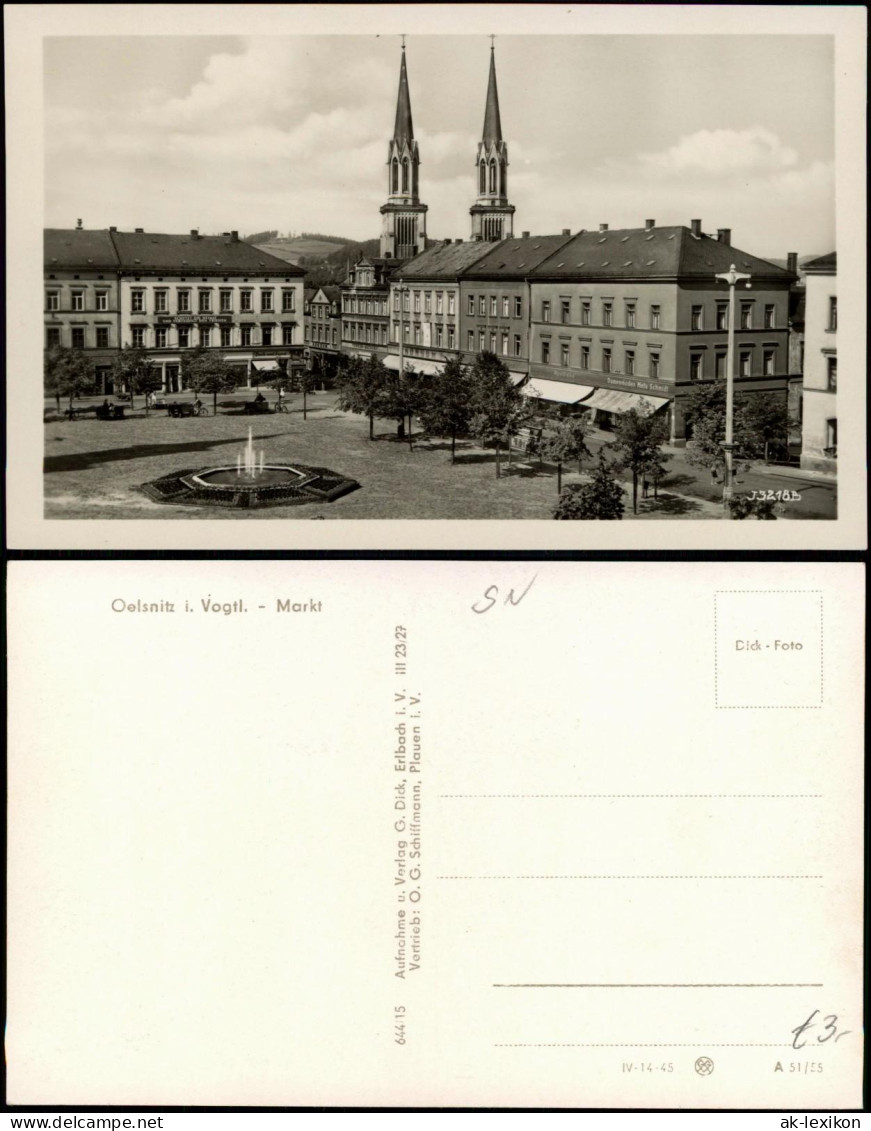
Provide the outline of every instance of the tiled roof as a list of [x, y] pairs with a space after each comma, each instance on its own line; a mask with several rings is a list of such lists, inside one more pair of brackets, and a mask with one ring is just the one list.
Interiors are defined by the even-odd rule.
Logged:
[[489, 252], [493, 245], [480, 241], [441, 243], [428, 249], [404, 264], [399, 274], [403, 280], [416, 278], [425, 279], [443, 279], [455, 277], [466, 268]]
[[789, 272], [767, 261], [705, 235], [697, 237], [686, 226], [580, 232], [533, 271], [534, 276], [554, 278], [578, 276], [597, 278], [635, 278], [639, 277], [708, 278], [713, 274], [728, 271], [731, 265], [757, 276], [787, 280], [794, 278]]
[[252, 275], [267, 273], [298, 277], [305, 274], [304, 270], [243, 241], [234, 240], [229, 236], [202, 236], [129, 232], [111, 232], [112, 237], [122, 269], [132, 270], [138, 267], [144, 270], [160, 269], [181, 271]]
[[548, 235], [508, 239], [500, 241], [482, 258], [466, 269], [463, 273], [465, 278], [474, 278], [525, 275], [549, 257], [570, 240], [571, 236], [561, 235]]
[[108, 230], [56, 229], [44, 229], [44, 261], [46, 270], [50, 271], [54, 268], [81, 268], [86, 270], [90, 268], [105, 268], [116, 269], [119, 263]]
[[802, 270], [807, 271], [836, 272], [837, 262], [837, 256], [835, 251], [807, 261], [802, 264]]

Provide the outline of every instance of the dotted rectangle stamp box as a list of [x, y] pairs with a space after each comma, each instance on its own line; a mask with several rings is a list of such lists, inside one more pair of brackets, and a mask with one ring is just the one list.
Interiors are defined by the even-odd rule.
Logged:
[[814, 590], [761, 590], [757, 591], [718, 591], [714, 597], [714, 700], [717, 708], [818, 709], [823, 706], [824, 684], [824, 634], [822, 593]]

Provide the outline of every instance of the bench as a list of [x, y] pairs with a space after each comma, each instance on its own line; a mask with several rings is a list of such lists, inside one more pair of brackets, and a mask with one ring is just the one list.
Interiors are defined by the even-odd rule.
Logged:
[[200, 403], [181, 402], [167, 405], [168, 415], [175, 418], [187, 417], [204, 416], [208, 415], [208, 409]]
[[244, 406], [244, 414], [250, 415], [259, 414], [270, 414], [274, 412], [274, 409], [270, 407], [269, 403], [265, 401], [258, 401], [254, 401], [246, 402]]

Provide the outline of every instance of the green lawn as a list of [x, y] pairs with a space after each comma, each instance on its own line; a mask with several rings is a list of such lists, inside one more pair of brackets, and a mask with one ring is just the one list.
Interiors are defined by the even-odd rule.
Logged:
[[[217, 417], [169, 419], [165, 410], [154, 410], [146, 419], [141, 406], [125, 421], [105, 422], [88, 417], [74, 421], [56, 420], [45, 424], [45, 514], [47, 518], [194, 519], [262, 520], [267, 519], [548, 519], [557, 494], [554, 470], [522, 463], [496, 478], [494, 454], [467, 442], [458, 445], [457, 464], [450, 464], [450, 445], [444, 440], [421, 440], [411, 452], [407, 442], [396, 440], [395, 424], [376, 419], [374, 443], [368, 439], [368, 420], [335, 410], [335, 393], [310, 395], [308, 420], [303, 420], [300, 397], [291, 401], [292, 413], [251, 417], [221, 404], [243, 398], [241, 394], [220, 399]], [[326, 466], [361, 483], [360, 489], [331, 503], [247, 510], [163, 505], [151, 501], [137, 489], [141, 484], [181, 468], [235, 465], [237, 452], [246, 441], [250, 424], [256, 448], [264, 448], [267, 461]], [[719, 518], [719, 507], [703, 500], [685, 498], [663, 490], [659, 505], [646, 500], [642, 518]], [[565, 474], [564, 482], [577, 481], [577, 474]]]

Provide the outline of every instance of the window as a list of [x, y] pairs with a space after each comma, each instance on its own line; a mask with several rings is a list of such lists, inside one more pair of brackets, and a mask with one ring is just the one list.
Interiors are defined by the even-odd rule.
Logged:
[[661, 329], [661, 307], [658, 305], [652, 305], [650, 309], [650, 324], [652, 329]]
[[393, 295], [393, 308], [394, 312], [399, 312], [400, 308], [400, 293], [398, 290], [394, 290]]
[[210, 326], [200, 326], [200, 343], [202, 347], [207, 348], [211, 347], [211, 335], [212, 331]]
[[102, 290], [96, 292], [96, 311], [108, 311], [108, 291]]
[[591, 302], [588, 300], [581, 300], [581, 326], [589, 326], [591, 323]]
[[154, 306], [155, 312], [165, 313], [168, 308], [168, 294], [166, 290], [156, 290], [154, 293], [155, 304]]
[[590, 367], [590, 347], [587, 345], [582, 345], [580, 349], [580, 368], [587, 371]]
[[725, 378], [726, 374], [726, 353], [717, 353], [715, 356], [715, 375], [716, 379], [721, 380]]
[[410, 292], [406, 291], [403, 294], [403, 308], [404, 312], [410, 312], [411, 297]]
[[515, 334], [513, 339], [514, 351], [514, 357], [521, 357], [522, 343], [521, 335]]
[[[145, 293], [141, 290], [135, 290], [131, 292], [131, 311], [134, 313], [141, 313], [145, 311]], [[75, 304], [72, 309], [76, 309]]]
[[764, 308], [764, 328], [769, 329], [773, 329], [775, 326], [775, 306], [772, 304], [766, 304]]
[[834, 355], [827, 357], [827, 389], [830, 391], [836, 391], [837, 379], [837, 359]]
[[188, 348], [190, 344], [190, 328], [181, 325], [178, 329], [178, 342], [179, 348]]
[[508, 318], [510, 313], [510, 307], [509, 298], [506, 294], [506, 296], [502, 296], [502, 301], [501, 305], [502, 311], [502, 316]]
[[241, 326], [241, 342], [242, 346], [252, 346], [252, 331], [253, 327], [249, 324]]
[[272, 290], [261, 290], [261, 312], [272, 312], [274, 309], [274, 294]]
[[131, 328], [131, 335], [132, 345], [137, 348], [142, 348], [144, 345], [144, 327], [140, 326], [135, 326]]
[[742, 350], [739, 355], [739, 375], [742, 377], [749, 377], [751, 374], [751, 351]]
[[178, 311], [182, 313], [189, 312], [191, 308], [190, 293], [188, 290], [179, 290], [177, 295]]
[[560, 362], [561, 366], [566, 368], [569, 367], [570, 362], [569, 357], [569, 347], [568, 343], [561, 343], [560, 348]]
[[503, 356], [507, 356], [509, 353], [509, 334], [504, 330], [501, 335], [501, 351]]
[[566, 299], [561, 299], [561, 321], [564, 325], [570, 322], [570, 300]]
[[444, 297], [443, 292], [440, 291], [436, 293], [436, 313], [440, 315], [443, 314], [443, 299]]
[[420, 313], [421, 309], [421, 293], [418, 291], [414, 291], [414, 313]]
[[85, 309], [84, 302], [84, 291], [80, 290], [74, 290], [72, 293], [72, 311], [82, 311]]
[[625, 373], [628, 375], [634, 375], [635, 371], [635, 355], [634, 350], [630, 350], [626, 349], [624, 359], [625, 367]]
[[489, 336], [489, 344], [490, 352], [496, 354], [497, 336], [495, 332], [491, 332]]
[[697, 382], [703, 378], [703, 355], [700, 353], [694, 353], [690, 355], [690, 379]]
[[612, 353], [611, 349], [607, 347], [603, 347], [602, 354], [602, 371], [608, 373], [612, 371]]
[[522, 296], [515, 296], [514, 301], [514, 317], [522, 317]]
[[222, 347], [230, 347], [232, 344], [232, 328], [229, 326], [222, 326], [220, 329], [220, 342]]
[[455, 315], [455, 294], [452, 292], [448, 294], [448, 315]]
[[659, 378], [661, 369], [660, 354], [657, 352], [651, 352], [649, 356], [650, 368], [650, 378]]
[[232, 291], [228, 290], [221, 290], [220, 295], [220, 312], [227, 313], [231, 312], [233, 308], [232, 297]]
[[479, 313], [482, 317], [486, 315], [486, 300], [485, 296], [480, 296], [478, 305]]
[[60, 307], [60, 299], [59, 292], [55, 291], [46, 292], [46, 309], [49, 311], [57, 311]]
[[432, 313], [432, 292], [426, 291], [424, 298], [424, 312], [428, 314]]
[[724, 303], [718, 303], [716, 313], [716, 330], [728, 330], [728, 304]]
[[211, 291], [199, 291], [198, 304], [199, 313], [206, 313], [211, 311]]
[[164, 327], [157, 327], [155, 331], [155, 346], [159, 349], [167, 348], [167, 329]]
[[740, 308], [740, 329], [744, 330], [748, 330], [752, 328], [752, 312], [753, 308], [752, 303], [748, 303], [742, 302]]
[[470, 352], [474, 350], [474, 332], [470, 329], [467, 334], [467, 348]]
[[541, 342], [541, 360], [543, 364], [549, 364], [550, 344], [547, 340]]
[[484, 331], [479, 331], [479, 352], [484, 352], [486, 348], [486, 337]]
[[242, 290], [240, 293], [240, 310], [244, 312], [251, 312], [253, 308], [253, 292], [250, 290]]
[[421, 329], [419, 324], [415, 324], [414, 329], [414, 341], [415, 345], [421, 345]]
[[829, 299], [829, 325], [828, 327], [830, 331], [837, 331], [837, 297], [832, 295]]
[[72, 347], [76, 349], [81, 349], [85, 348], [85, 329], [81, 327], [74, 327], [72, 330]]
[[468, 300], [468, 314], [472, 317], [475, 313], [475, 299], [473, 295], [469, 295]]
[[46, 342], [48, 348], [61, 345], [61, 330], [57, 327], [49, 327], [46, 332]]
[[490, 298], [490, 313], [494, 318], [497, 314], [497, 296], [493, 295]]
[[440, 347], [443, 345], [443, 328], [441, 324], [437, 324], [435, 328], [435, 339], [436, 345]]
[[701, 331], [703, 328], [703, 307], [700, 305], [693, 305], [691, 309], [691, 330], [696, 331]]
[[772, 349], [765, 349], [763, 352], [763, 373], [767, 376], [772, 376], [775, 372], [775, 351]]
[[636, 308], [634, 303], [626, 303], [626, 326], [633, 329], [636, 325]]
[[826, 421], [826, 429], [827, 449], [833, 455], [837, 455], [837, 418], [831, 418]]
[[550, 322], [550, 318], [551, 306], [550, 302], [546, 300], [542, 302], [542, 321], [546, 323]]
[[453, 325], [449, 325], [447, 331], [447, 339], [448, 348], [453, 349], [455, 348], [455, 330]]
[[608, 302], [603, 302], [603, 326], [612, 326], [612, 316], [613, 310], [612, 303]]
[[270, 325], [262, 325], [262, 344], [265, 346], [272, 346], [273, 331], [273, 327]]

